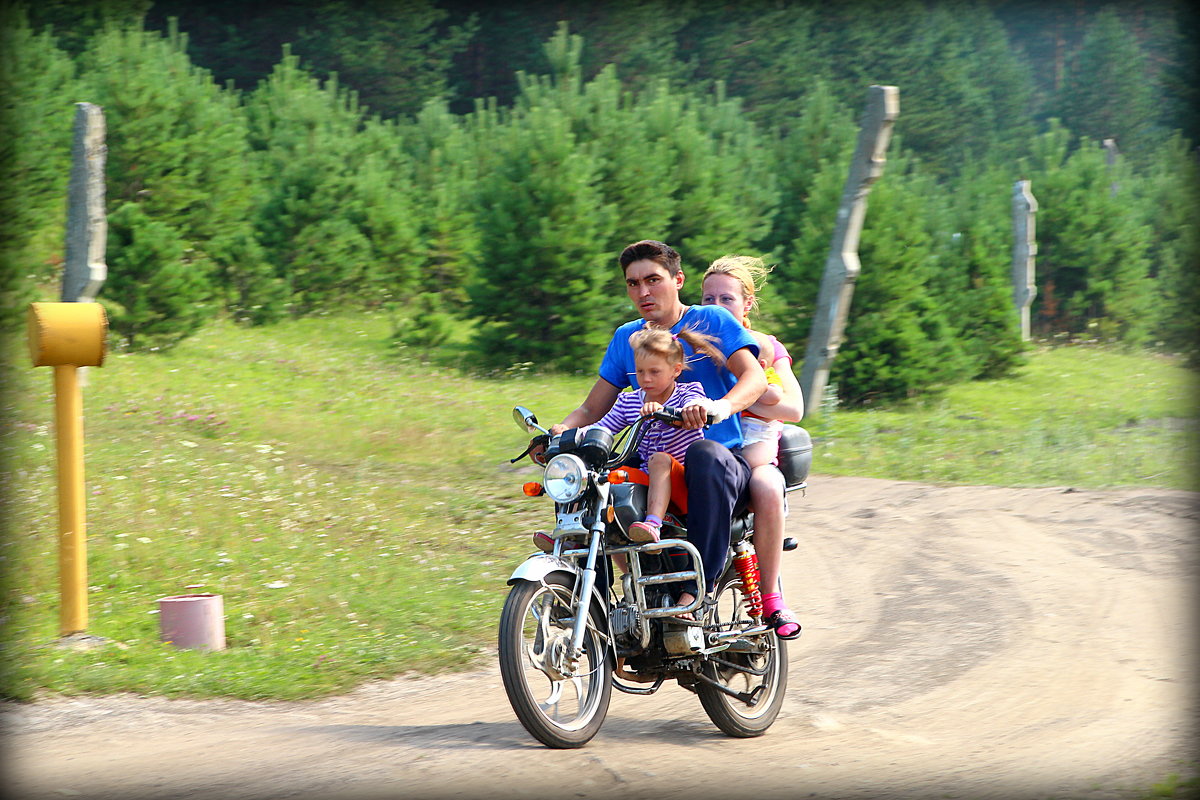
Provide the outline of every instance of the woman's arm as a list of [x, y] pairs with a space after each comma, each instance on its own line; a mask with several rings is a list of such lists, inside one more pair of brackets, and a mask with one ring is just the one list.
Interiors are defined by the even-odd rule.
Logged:
[[781, 398], [777, 403], [768, 405], [755, 403], [747, 410], [766, 419], [780, 420], [790, 422], [799, 422], [804, 414], [804, 402], [802, 390], [791, 368], [791, 357], [785, 356], [775, 361], [773, 365], [780, 380]]

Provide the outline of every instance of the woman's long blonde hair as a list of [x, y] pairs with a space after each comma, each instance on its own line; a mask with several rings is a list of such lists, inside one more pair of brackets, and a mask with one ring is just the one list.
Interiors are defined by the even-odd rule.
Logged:
[[701, 286], [710, 275], [726, 275], [734, 278], [741, 285], [744, 298], [750, 301], [750, 307], [743, 319], [744, 326], [750, 329], [749, 312], [758, 310], [757, 292], [763, 287], [772, 268], [765, 265], [762, 259], [750, 256], [726, 255], [714, 261], [702, 276]]
[[698, 354], [706, 355], [718, 366], [724, 365], [725, 361], [723, 354], [716, 345], [717, 338], [685, 327], [677, 334], [672, 334], [669, 329], [649, 324], [630, 336], [629, 342], [634, 352], [635, 359], [641, 354], [663, 357], [669, 364], [684, 363], [684, 352], [681, 342], [686, 343]]

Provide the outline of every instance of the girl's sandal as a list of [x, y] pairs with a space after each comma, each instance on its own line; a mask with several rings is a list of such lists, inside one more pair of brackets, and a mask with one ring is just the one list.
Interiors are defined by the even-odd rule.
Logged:
[[658, 542], [660, 539], [660, 527], [641, 521], [632, 523], [629, 527], [628, 534], [629, 540], [636, 543], [641, 543]]
[[779, 639], [786, 640], [793, 640], [801, 636], [801, 625], [792, 612], [786, 607], [781, 607], [765, 618], [765, 622], [773, 627]]

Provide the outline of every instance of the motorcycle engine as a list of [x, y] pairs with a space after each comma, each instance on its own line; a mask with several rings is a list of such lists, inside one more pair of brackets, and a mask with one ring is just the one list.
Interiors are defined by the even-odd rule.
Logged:
[[642, 650], [639, 634], [638, 624], [640, 615], [638, 610], [635, 606], [625, 603], [619, 603], [612, 607], [610, 615], [610, 623], [616, 647], [619, 653], [636, 652]]

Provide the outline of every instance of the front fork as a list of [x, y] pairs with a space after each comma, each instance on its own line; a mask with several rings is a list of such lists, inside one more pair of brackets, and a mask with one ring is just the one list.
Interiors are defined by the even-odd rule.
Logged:
[[610, 485], [606, 482], [597, 482], [596, 487], [598, 497], [589, 540], [589, 548], [580, 579], [578, 597], [578, 609], [574, 621], [569, 658], [572, 669], [576, 666], [583, 653], [583, 647], [593, 590], [596, 581], [597, 567], [604, 539], [605, 522], [603, 513], [608, 504]]

